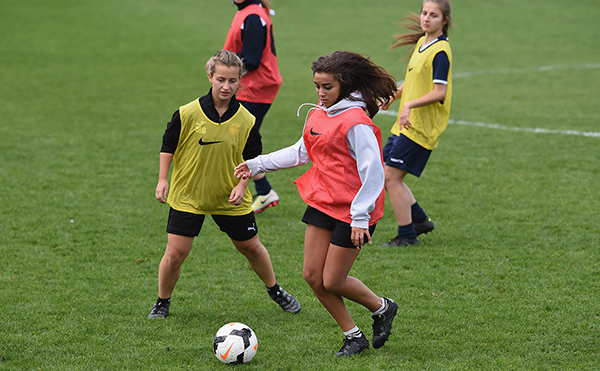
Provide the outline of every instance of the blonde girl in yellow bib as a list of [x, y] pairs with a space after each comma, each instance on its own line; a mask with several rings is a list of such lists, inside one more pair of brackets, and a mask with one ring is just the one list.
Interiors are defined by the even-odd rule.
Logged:
[[[170, 208], [167, 226], [168, 237], [166, 250], [159, 266], [158, 279], [158, 298], [147, 318], [165, 318], [169, 315], [171, 295], [180, 276], [181, 267], [191, 250], [194, 239], [199, 235], [206, 215], [210, 215], [220, 229], [228, 235], [236, 249], [245, 256], [253, 270], [264, 284], [270, 297], [287, 312], [296, 313], [302, 309], [297, 299], [278, 286], [268, 251], [259, 239], [258, 230], [251, 204], [251, 195], [247, 188], [250, 179], [240, 180], [232, 174], [232, 169], [240, 162], [260, 155], [262, 151], [261, 137], [255, 124], [255, 117], [237, 101], [236, 94], [245, 70], [241, 59], [232, 51], [220, 50], [207, 65], [208, 79], [212, 86], [207, 94], [180, 107], [173, 115], [164, 133], [160, 156], [159, 175], [155, 196], [160, 203], [168, 203]], [[173, 168], [170, 186], [168, 176], [172, 162]]]

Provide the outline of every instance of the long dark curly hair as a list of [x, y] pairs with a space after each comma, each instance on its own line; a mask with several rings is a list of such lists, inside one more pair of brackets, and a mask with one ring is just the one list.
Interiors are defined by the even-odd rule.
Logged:
[[319, 58], [313, 62], [311, 68], [313, 73], [331, 73], [340, 83], [340, 94], [336, 103], [345, 98], [351, 100], [360, 100], [351, 94], [357, 91], [363, 97], [359, 98], [366, 103], [369, 116], [373, 118], [378, 111], [378, 107], [380, 103], [387, 103], [395, 93], [397, 88], [395, 78], [382, 67], [377, 65], [368, 58], [357, 53], [346, 51], [335, 51], [335, 52]]

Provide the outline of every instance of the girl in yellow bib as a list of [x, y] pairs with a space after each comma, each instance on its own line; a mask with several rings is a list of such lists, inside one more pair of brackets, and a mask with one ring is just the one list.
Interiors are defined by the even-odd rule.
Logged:
[[[405, 18], [415, 23], [405, 23], [404, 26], [416, 32], [398, 35], [391, 49], [414, 44], [415, 48], [408, 64], [404, 82], [398, 89], [393, 99], [401, 98], [399, 116], [391, 131], [392, 135], [388, 140], [383, 150], [385, 165], [385, 184], [398, 224], [398, 235], [381, 247], [415, 245], [419, 244], [417, 235], [427, 233], [434, 229], [434, 225], [420, 206], [409, 188], [403, 181], [407, 173], [420, 177], [433, 149], [437, 147], [440, 138], [448, 124], [452, 93], [452, 54], [447, 36], [451, 18], [451, 8], [448, 0], [425, 0], [422, 5], [420, 15], [413, 14]], [[390, 107], [388, 102], [382, 109]]]
[[[250, 179], [240, 180], [232, 174], [232, 169], [241, 161], [260, 155], [262, 146], [254, 116], [238, 102], [235, 96], [245, 69], [241, 60], [234, 52], [222, 50], [212, 58], [207, 68], [209, 80], [212, 86], [208, 94], [181, 107], [174, 114], [165, 131], [160, 156], [159, 178], [155, 193], [156, 199], [162, 203], [168, 202], [170, 209], [167, 226], [168, 240], [166, 250], [159, 266], [158, 298], [147, 318], [166, 318], [169, 314], [170, 298], [180, 275], [181, 266], [191, 250], [194, 238], [199, 235], [206, 215], [210, 215], [221, 230], [227, 234], [239, 252], [246, 257], [251, 267], [265, 285], [270, 296], [287, 312], [298, 313], [302, 307], [294, 297], [278, 286], [268, 252], [259, 239], [254, 214], [251, 207], [251, 195], [247, 188]], [[174, 163], [170, 187], [168, 180], [170, 164]]]

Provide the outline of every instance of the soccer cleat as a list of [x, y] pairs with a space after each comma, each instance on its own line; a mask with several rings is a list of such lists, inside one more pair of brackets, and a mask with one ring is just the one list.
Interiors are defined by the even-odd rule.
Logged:
[[301, 306], [298, 300], [293, 296], [285, 291], [284, 289], [280, 288], [279, 293], [275, 296], [270, 296], [284, 311], [292, 313], [297, 313], [301, 310]]
[[415, 231], [417, 235], [424, 234], [426, 234], [434, 230], [434, 224], [431, 220], [430, 218], [426, 218], [425, 221], [418, 223], [413, 222], [413, 224]]
[[159, 318], [163, 319], [167, 317], [169, 314], [169, 305], [159, 306], [155, 303], [151, 311], [148, 315], [149, 320], [150, 319], [155, 318]]
[[401, 246], [416, 245], [420, 244], [420, 243], [416, 237], [412, 239], [399, 236], [396, 236], [391, 240], [387, 243], [380, 245], [380, 247], [396, 247]]
[[395, 301], [387, 298], [384, 298], [388, 305], [387, 310], [382, 314], [378, 316], [374, 314], [372, 317], [374, 321], [373, 326], [373, 347], [377, 349], [383, 346], [388, 339], [391, 333], [392, 325], [393, 320], [397, 313], [398, 305]]
[[256, 214], [261, 212], [270, 207], [276, 206], [279, 202], [279, 198], [276, 192], [272, 188], [267, 195], [258, 195], [252, 205], [253, 212]]
[[340, 350], [334, 355], [339, 356], [337, 357], [349, 356], [357, 354], [370, 347], [369, 342], [364, 334], [361, 331], [361, 336], [350, 339], [346, 337], [344, 338], [343, 343], [344, 343]]

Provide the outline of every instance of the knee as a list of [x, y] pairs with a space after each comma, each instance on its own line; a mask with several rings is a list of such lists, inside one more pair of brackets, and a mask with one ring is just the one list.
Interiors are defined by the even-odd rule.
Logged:
[[234, 243], [239, 252], [240, 252], [245, 256], [250, 257], [255, 256], [259, 256], [264, 249], [266, 252], [266, 248], [262, 245], [258, 239], [245, 241], [241, 243]]
[[342, 287], [342, 285], [338, 281], [330, 279], [324, 279], [323, 281], [323, 285], [326, 290], [335, 294], [340, 294]]
[[303, 273], [304, 279], [311, 288], [314, 288], [323, 287], [323, 280], [321, 275], [317, 274], [317, 272], [310, 271], [305, 269]]
[[386, 171], [385, 174], [385, 183], [384, 183], [386, 188], [390, 187], [392, 185], [402, 183], [402, 179], [397, 176]]
[[385, 172], [384, 170], [385, 183], [386, 187], [391, 186], [389, 185], [399, 184], [403, 183], [405, 172], [399, 170], [392, 167], [385, 166]]
[[175, 268], [177, 268], [181, 266], [187, 255], [175, 250], [171, 249], [167, 249], [163, 257], [162, 262], [170, 267]]

